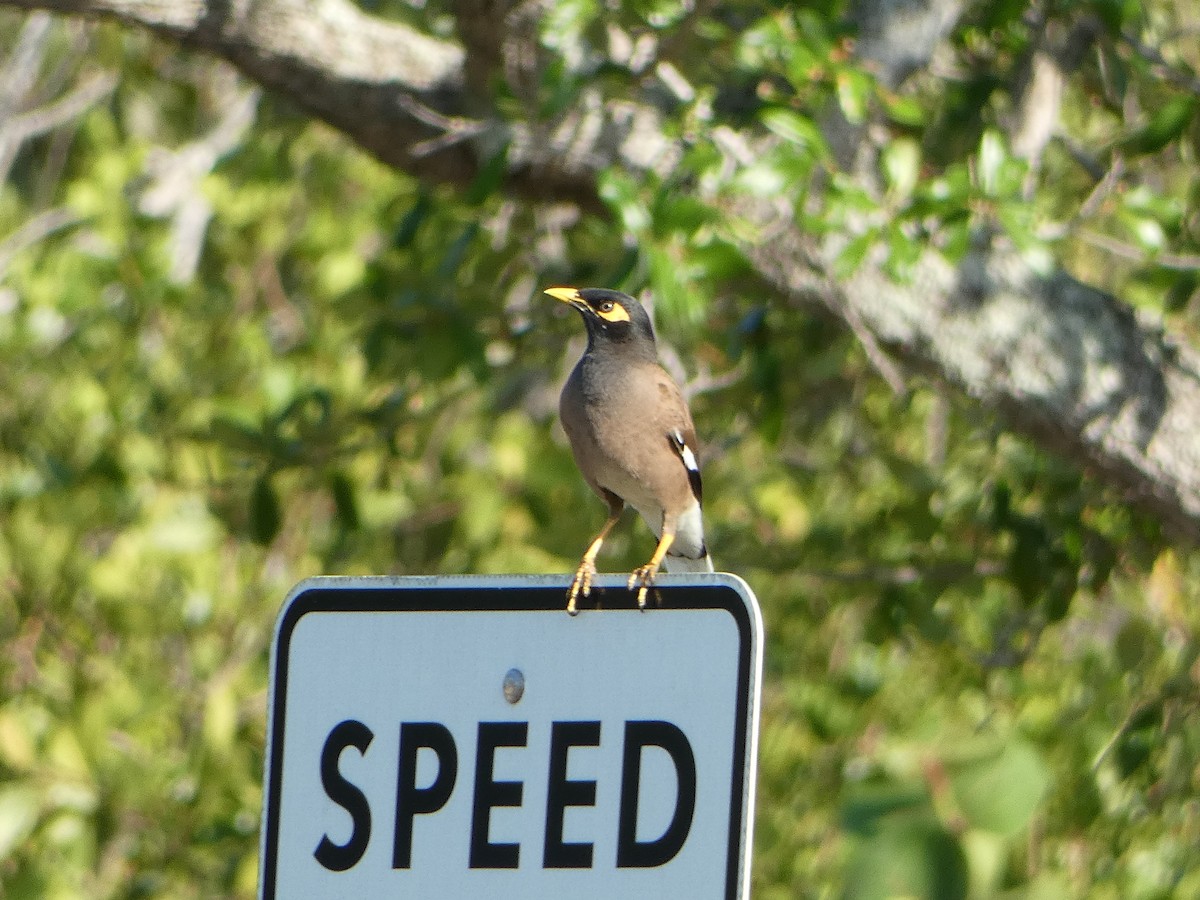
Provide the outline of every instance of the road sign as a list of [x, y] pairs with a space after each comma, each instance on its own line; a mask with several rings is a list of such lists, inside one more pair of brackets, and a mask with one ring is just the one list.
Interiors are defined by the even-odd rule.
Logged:
[[567, 581], [560, 577], [316, 578], [298, 585], [281, 610], [273, 644], [260, 881], [261, 898], [409, 897], [430, 898], [747, 898], [761, 671], [762, 625], [756, 601], [745, 583], [732, 575], [660, 576], [661, 607], [638, 611], [622, 577], [599, 576], [593, 591], [605, 608], [570, 617], [564, 611]]

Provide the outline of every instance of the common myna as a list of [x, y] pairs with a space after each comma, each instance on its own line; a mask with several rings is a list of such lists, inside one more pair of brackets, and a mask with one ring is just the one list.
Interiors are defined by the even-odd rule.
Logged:
[[712, 572], [713, 566], [705, 545], [701, 508], [702, 491], [693, 420], [679, 388], [657, 361], [655, 337], [649, 315], [638, 301], [623, 293], [608, 289], [555, 287], [544, 292], [580, 311], [587, 329], [588, 347], [571, 373], [560, 395], [560, 417], [578, 466], [588, 484], [608, 506], [609, 517], [587, 549], [577, 569], [568, 594], [567, 612], [575, 615], [577, 598], [590, 596], [596, 556], [627, 503], [636, 509], [659, 540], [650, 560], [631, 574], [627, 588], [639, 586], [638, 605], [642, 608], [661, 564], [673, 572]]

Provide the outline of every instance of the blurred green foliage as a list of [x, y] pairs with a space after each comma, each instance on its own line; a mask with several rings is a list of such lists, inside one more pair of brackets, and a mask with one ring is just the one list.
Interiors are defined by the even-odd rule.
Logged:
[[[223, 112], [218, 65], [114, 26], [58, 26], [46, 73], [101, 66], [122, 72], [115, 94], [75, 123], [25, 145], [0, 193], [0, 241], [51, 206], [69, 211], [73, 223], [14, 253], [0, 277], [0, 897], [252, 897], [255, 888], [269, 637], [278, 606], [294, 581], [316, 573], [566, 572], [603, 516], [576, 472], [553, 419], [558, 385], [582, 347], [579, 323], [538, 294], [557, 282], [652, 291], [663, 342], [685, 362], [705, 452], [707, 518], [717, 565], [746, 577], [762, 600], [769, 635], [754, 870], [755, 897], [1158, 898], [1200, 895], [1200, 728], [1195, 712], [1200, 560], [1095, 479], [1004, 431], [988, 414], [918, 377], [904, 397], [890, 392], [851, 335], [764, 292], [736, 250], [726, 201], [740, 194], [804, 196], [805, 227], [832, 234], [854, 225], [842, 257], [847, 275], [882, 247], [897, 278], [923, 245], [955, 257], [985, 225], [1192, 333], [1196, 277], [1156, 263], [1160, 253], [1196, 253], [1196, 101], [1118, 40], [1124, 29], [1156, 40], [1195, 16], [1185, 4], [1055, 4], [1058, 29], [1096, 15], [1109, 35], [1068, 80], [1062, 118], [1070, 140], [1052, 142], [1035, 173], [1005, 138], [1010, 84], [1032, 45], [1021, 4], [980, 4], [951, 37], [955, 77], [916, 76], [900, 93], [884, 89], [852, 58], [841, 3], [788, 7], [721, 3], [681, 24], [675, 4], [570, 2], [556, 4], [543, 40], [555, 52], [595, 67], [550, 66], [543, 89], [546, 115], [592, 83], [619, 99], [635, 76], [604, 55], [607, 27], [680, 38], [676, 62], [696, 91], [668, 119], [689, 147], [676, 173], [658, 179], [608, 171], [599, 186], [613, 218], [565, 218], [504, 196], [495, 176], [460, 194], [386, 169], [277, 98], [260, 99], [253, 128], [196, 186], [212, 211], [195, 277], [171, 278], [172, 224], [141, 207], [148, 159], [206, 134]], [[835, 105], [848, 122], [881, 121], [882, 198], [832, 166], [820, 116]], [[783, 140], [773, 150], [733, 167], [706, 137], [716, 124], [762, 128]], [[632, 569], [650, 549], [644, 528], [628, 523], [612, 539], [604, 567]], [[1071, 140], [1109, 167], [1121, 155], [1121, 187], [1081, 212], [1094, 187]], [[1118, 263], [1088, 238], [1097, 232], [1129, 244], [1142, 261]], [[406, 5], [377, 3], [379, 12], [421, 21]], [[22, 18], [1, 13], [0, 35], [16, 35]], [[1184, 67], [1196, 51], [1169, 45]]]

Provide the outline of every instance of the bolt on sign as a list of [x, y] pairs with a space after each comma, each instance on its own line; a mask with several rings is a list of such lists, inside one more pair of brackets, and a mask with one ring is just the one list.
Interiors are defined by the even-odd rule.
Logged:
[[747, 898], [763, 644], [761, 616], [750, 588], [733, 575], [661, 576], [657, 604], [639, 612], [623, 577], [600, 576], [592, 593], [604, 608], [569, 617], [564, 610], [567, 579], [547, 576], [310, 579], [293, 590], [280, 613], [273, 644], [260, 881], [260, 898], [420, 897], [425, 898]]

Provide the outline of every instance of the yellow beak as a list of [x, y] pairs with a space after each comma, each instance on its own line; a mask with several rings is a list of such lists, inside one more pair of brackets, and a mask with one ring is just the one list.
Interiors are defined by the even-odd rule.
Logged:
[[580, 300], [579, 292], [576, 288], [560, 287], [554, 287], [545, 290], [544, 293], [549, 295], [560, 301], [570, 304]]

